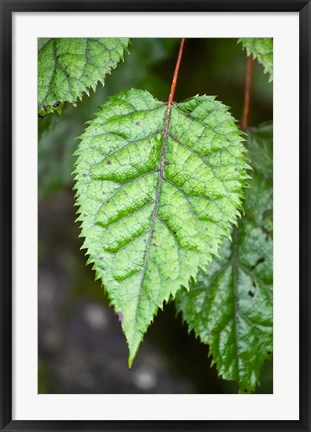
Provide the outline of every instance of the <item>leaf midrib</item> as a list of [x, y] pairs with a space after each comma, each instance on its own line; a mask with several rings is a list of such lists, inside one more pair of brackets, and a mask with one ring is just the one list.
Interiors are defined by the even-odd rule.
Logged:
[[166, 113], [164, 126], [163, 131], [163, 138], [161, 150], [160, 161], [158, 172], [159, 172], [158, 177], [157, 187], [155, 199], [154, 209], [152, 217], [149, 235], [147, 241], [142, 271], [141, 278], [139, 284], [138, 296], [138, 300], [136, 304], [134, 315], [136, 320], [137, 316], [138, 308], [140, 301], [142, 288], [143, 284], [149, 256], [149, 249], [153, 235], [154, 231], [155, 224], [158, 214], [159, 200], [160, 196], [161, 188], [164, 178], [163, 172], [164, 168], [165, 156], [167, 144], [168, 132], [168, 128], [171, 109], [170, 111], [171, 106], [168, 104]]

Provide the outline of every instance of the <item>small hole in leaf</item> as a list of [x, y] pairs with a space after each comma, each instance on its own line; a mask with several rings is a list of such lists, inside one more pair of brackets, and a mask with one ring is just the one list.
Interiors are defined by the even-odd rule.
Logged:
[[253, 298], [254, 297], [254, 293], [250, 290], [249, 289], [248, 294], [249, 296]]
[[87, 174], [85, 173], [83, 173], [83, 177], [87, 177]]
[[140, 126], [141, 125], [139, 121], [138, 120], [135, 124], [136, 126]]
[[112, 162], [109, 160], [107, 161], [107, 165], [111, 165]]
[[170, 164], [170, 162], [166, 160], [164, 163], [165, 166], [166, 164], [166, 166]]
[[257, 261], [252, 267], [252, 269], [255, 269], [257, 266], [265, 261], [265, 258], [264, 257], [260, 257]]
[[102, 255], [99, 259], [102, 261], [103, 259]]
[[190, 118], [190, 114], [186, 114], [185, 116], [186, 118]]

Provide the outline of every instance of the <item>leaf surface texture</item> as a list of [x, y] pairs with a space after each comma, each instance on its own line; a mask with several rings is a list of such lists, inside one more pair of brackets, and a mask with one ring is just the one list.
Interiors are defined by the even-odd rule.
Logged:
[[265, 359], [270, 357], [272, 352], [272, 281], [273, 277], [272, 268], [272, 125], [266, 125], [256, 129], [251, 129], [248, 134], [248, 147], [251, 164], [254, 169], [253, 177], [247, 190], [245, 202], [245, 214], [240, 221], [238, 227], [233, 230], [233, 241], [226, 241], [220, 252], [221, 258], [213, 261], [209, 266], [206, 272], [202, 270], [198, 273], [197, 281], [192, 281], [189, 292], [183, 290], [178, 293], [176, 300], [177, 309], [181, 312], [184, 319], [202, 342], [208, 344], [219, 374], [225, 379], [238, 381], [241, 393], [253, 391], [259, 380], [261, 368]]
[[75, 104], [78, 99], [81, 99], [84, 92], [88, 94], [91, 87], [94, 91], [99, 81], [104, 85], [106, 74], [110, 74], [111, 69], [115, 68], [123, 56], [129, 42], [129, 38], [39, 38], [38, 43], [38, 110], [40, 115], [45, 115], [55, 110], [59, 110], [65, 101]]
[[246, 180], [247, 159], [244, 154], [241, 134], [227, 108], [213, 97], [197, 96], [184, 102], [172, 105], [167, 132], [165, 126], [168, 105], [157, 100], [149, 92], [133, 89], [114, 96], [102, 106], [83, 134], [77, 152], [78, 156], [75, 173], [79, 219], [82, 224], [82, 234], [90, 263], [94, 263], [97, 278], [100, 278], [119, 317], [129, 346], [129, 365], [131, 365], [143, 336], [156, 313], [183, 285], [187, 287], [190, 276], [197, 273], [199, 266], [205, 266], [217, 252], [223, 237], [230, 236], [231, 224], [235, 222], [238, 216]]

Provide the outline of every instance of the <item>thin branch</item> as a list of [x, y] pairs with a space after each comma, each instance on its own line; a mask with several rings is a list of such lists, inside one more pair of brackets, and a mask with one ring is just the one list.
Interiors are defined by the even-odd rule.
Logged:
[[176, 63], [174, 74], [171, 86], [168, 102], [169, 107], [172, 103], [175, 91], [180, 65], [183, 52], [184, 42], [185, 44], [185, 38], [182, 38], [180, 45], [178, 56]]
[[247, 57], [246, 77], [245, 84], [244, 102], [243, 113], [241, 123], [241, 128], [245, 130], [248, 126], [250, 107], [250, 103], [251, 87], [253, 72], [253, 67], [254, 63], [252, 54]]
[[171, 107], [172, 104], [178, 77], [181, 60], [183, 52], [184, 42], [185, 44], [185, 38], [182, 38], [181, 41], [178, 55], [177, 59], [174, 73], [173, 77], [169, 96], [168, 100], [166, 116], [164, 129], [163, 136], [163, 143], [161, 155], [160, 173], [160, 177], [163, 178], [163, 173], [165, 153], [167, 141], [168, 129]]
[[184, 42], [185, 44], [185, 38], [182, 38], [181, 41], [178, 55], [177, 59], [174, 73], [170, 91], [167, 108], [166, 118], [164, 130], [164, 139], [166, 139], [167, 134], [168, 130], [168, 126], [170, 114], [171, 107], [173, 100], [174, 95], [178, 77], [181, 60], [183, 52]]

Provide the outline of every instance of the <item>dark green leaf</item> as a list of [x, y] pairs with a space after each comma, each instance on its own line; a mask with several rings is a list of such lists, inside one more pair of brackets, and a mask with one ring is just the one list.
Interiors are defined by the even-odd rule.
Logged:
[[82, 98], [83, 93], [89, 94], [90, 87], [95, 91], [98, 81], [104, 85], [106, 75], [111, 73], [111, 69], [115, 68], [121, 59], [123, 59], [124, 51], [127, 47], [129, 42], [129, 38], [40, 38], [38, 42], [39, 53], [38, 54], [38, 107], [39, 115], [43, 116], [51, 112], [56, 111], [60, 112], [64, 102], [69, 102], [75, 104], [77, 100]]
[[221, 258], [213, 261], [206, 271], [200, 270], [196, 281], [191, 283], [190, 292], [183, 290], [177, 294], [176, 304], [189, 326], [202, 341], [210, 346], [210, 352], [217, 367], [219, 375], [225, 379], [238, 381], [241, 392], [252, 391], [258, 383], [262, 366], [265, 359], [271, 356], [272, 348], [272, 283], [273, 279], [272, 266], [272, 125], [266, 125], [257, 129], [250, 129], [248, 136], [248, 146], [251, 163], [254, 169], [254, 175], [246, 194], [245, 207], [245, 214], [240, 221], [238, 227], [233, 230], [233, 242], [226, 241], [220, 252]]

